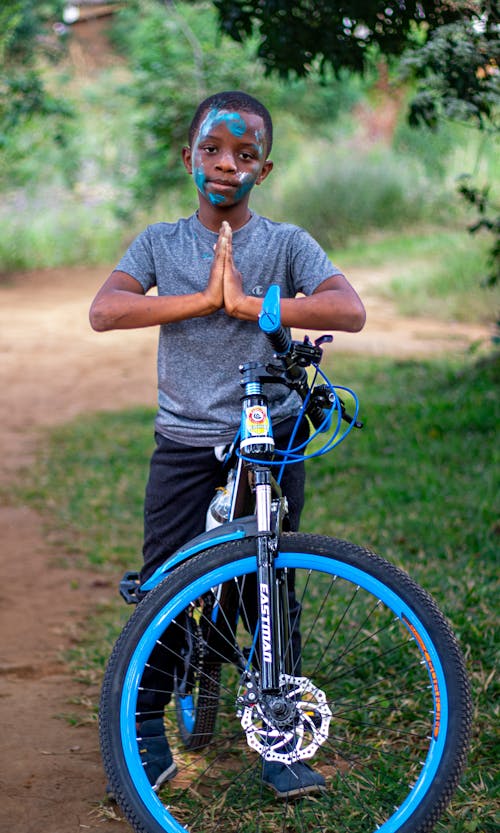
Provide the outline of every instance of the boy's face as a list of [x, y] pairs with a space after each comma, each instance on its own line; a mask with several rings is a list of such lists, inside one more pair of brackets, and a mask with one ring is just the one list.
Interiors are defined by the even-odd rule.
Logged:
[[253, 186], [262, 182], [272, 168], [272, 162], [266, 159], [267, 143], [262, 116], [246, 112], [240, 113], [213, 109], [206, 112], [194, 139], [192, 147], [183, 149], [183, 158], [187, 171], [192, 174], [201, 197], [215, 207], [227, 208], [247, 199]]

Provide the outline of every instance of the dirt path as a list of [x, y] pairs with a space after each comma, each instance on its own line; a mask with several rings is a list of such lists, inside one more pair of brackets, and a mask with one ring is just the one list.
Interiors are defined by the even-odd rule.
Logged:
[[[8, 488], [19, 478], [19, 470], [32, 462], [43, 428], [64, 423], [79, 413], [155, 402], [155, 367], [156, 333], [149, 330], [95, 335], [87, 323], [87, 305], [108, 270], [105, 269], [54, 270], [18, 275], [0, 286], [0, 496], [1, 584], [0, 593], [0, 723], [3, 727], [0, 751], [0, 829], [14, 833], [64, 833], [127, 829], [123, 822], [105, 819], [95, 811], [104, 795], [105, 783], [100, 761], [96, 725], [71, 726], [61, 715], [78, 712], [83, 687], [73, 680], [62, 660], [88, 609], [87, 593], [97, 602], [116, 593], [114, 580], [107, 586], [71, 566], [61, 567], [57, 544], [44, 536], [42, 519], [30, 508], [13, 503]], [[444, 350], [463, 350], [470, 342], [488, 337], [487, 328], [398, 319], [389, 305], [372, 298], [371, 287], [387, 275], [352, 270], [349, 275], [367, 303], [369, 318], [365, 331], [359, 335], [338, 334], [335, 338], [335, 350], [418, 357]]]

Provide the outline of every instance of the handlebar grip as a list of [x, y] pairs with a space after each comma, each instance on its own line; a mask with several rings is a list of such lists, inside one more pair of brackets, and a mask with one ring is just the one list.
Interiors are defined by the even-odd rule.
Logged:
[[284, 328], [280, 325], [279, 329], [275, 332], [270, 333], [266, 333], [268, 339], [275, 352], [280, 355], [288, 354], [291, 342], [288, 334]]
[[287, 332], [281, 324], [280, 309], [280, 287], [276, 285], [271, 285], [267, 291], [259, 318], [259, 327], [267, 336], [273, 348], [277, 354], [283, 355], [289, 352], [291, 341]]

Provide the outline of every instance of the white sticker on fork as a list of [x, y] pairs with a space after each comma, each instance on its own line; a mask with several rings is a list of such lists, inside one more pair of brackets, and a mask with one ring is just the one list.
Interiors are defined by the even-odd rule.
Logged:
[[245, 423], [247, 435], [254, 437], [255, 436], [268, 436], [270, 428], [267, 408], [260, 405], [256, 405], [245, 408]]
[[262, 583], [260, 586], [260, 603], [261, 625], [262, 647], [263, 661], [269, 664], [272, 662], [271, 635], [270, 604], [269, 606], [269, 585]]

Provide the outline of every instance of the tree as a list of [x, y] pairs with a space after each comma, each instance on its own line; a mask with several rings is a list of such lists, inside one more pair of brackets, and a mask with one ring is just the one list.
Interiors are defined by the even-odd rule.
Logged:
[[463, 13], [455, 4], [446, 0], [347, 0], [341, 4], [336, 0], [268, 0], [212, 0], [218, 11], [221, 29], [240, 43], [253, 35], [259, 38], [258, 54], [269, 71], [275, 71], [285, 76], [295, 73], [300, 76], [307, 75], [314, 65], [324, 69], [329, 64], [336, 72], [343, 68], [357, 72], [364, 72], [369, 47], [376, 47], [385, 57], [398, 56], [419, 37], [419, 33], [433, 31], [436, 27], [459, 20]]
[[65, 108], [48, 94], [39, 71], [38, 62], [40, 56], [55, 58], [58, 52], [55, 39], [49, 38], [47, 34], [47, 23], [56, 19], [62, 7], [62, 0], [47, 0], [41, 3], [36, 0], [3, 0], [0, 15], [0, 121], [1, 136], [5, 141], [7, 132], [36, 113], [47, 115], [59, 113], [65, 114]]
[[48, 23], [57, 19], [62, 7], [62, 0], [46, 0], [42, 3], [35, 0], [3, 0], [0, 10], [0, 151], [9, 151], [14, 147], [14, 152], [4, 157], [5, 167], [0, 172], [0, 180], [14, 177], [15, 157], [19, 160], [21, 152], [17, 143], [17, 131], [30, 122], [33, 117], [42, 116], [45, 121], [47, 134], [57, 143], [64, 144], [66, 139], [65, 124], [72, 114], [72, 110], [66, 102], [51, 95], [46, 88], [39, 65], [40, 58], [57, 59], [59, 51], [56, 37], [48, 37]]
[[[338, 73], [345, 68], [362, 73], [367, 67], [367, 57], [374, 48], [386, 58], [404, 55], [402, 65], [404, 76], [417, 82], [416, 92], [409, 108], [409, 121], [411, 125], [425, 124], [433, 130], [443, 118], [465, 121], [483, 131], [498, 134], [500, 106], [500, 19], [498, 0], [349, 0], [343, 3], [326, 0], [297, 0], [292, 4], [283, 0], [213, 0], [222, 30], [239, 42], [255, 34], [259, 39], [258, 54], [269, 71], [285, 76], [292, 74], [307, 75], [314, 66], [322, 71], [329, 65]], [[460, 195], [478, 210], [478, 219], [468, 229], [473, 233], [484, 228], [495, 237], [490, 256], [491, 271], [486, 280], [489, 285], [500, 282], [500, 216], [492, 200], [489, 187], [462, 181], [459, 188]]]
[[[500, 128], [500, 17], [497, 5], [489, 0], [483, 0], [479, 3], [464, 3], [462, 7], [466, 13], [460, 21], [439, 28], [431, 34], [426, 44], [408, 54], [402, 64], [403, 74], [417, 79], [416, 93], [410, 105], [409, 120], [412, 125], [424, 124], [433, 130], [443, 118], [468, 123], [494, 139]], [[468, 228], [472, 234], [482, 231], [488, 232], [493, 238], [489, 261], [491, 267], [484, 283], [490, 286], [500, 282], [500, 209], [491, 193], [491, 185], [479, 184], [469, 175], [462, 175], [458, 190], [462, 198], [477, 210], [477, 218]]]
[[427, 42], [417, 50], [411, 50], [402, 61], [402, 74], [417, 80], [416, 93], [411, 103], [409, 115], [410, 124], [416, 125], [422, 123], [434, 128], [442, 117], [467, 122], [482, 130], [497, 132], [499, 128], [500, 104], [499, 66], [500, 62], [500, 17], [493, 4], [487, 1], [474, 4], [474, 13], [454, 23], [442, 26], [430, 33]]

